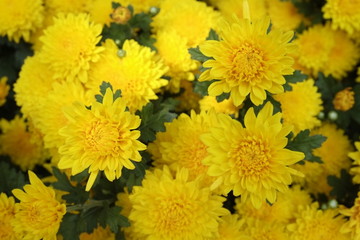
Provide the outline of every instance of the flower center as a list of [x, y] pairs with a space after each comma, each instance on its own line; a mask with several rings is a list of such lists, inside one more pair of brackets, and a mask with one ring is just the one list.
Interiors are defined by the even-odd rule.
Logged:
[[120, 137], [119, 129], [113, 124], [107, 122], [103, 122], [99, 120], [90, 123], [85, 131], [85, 136], [86, 146], [87, 150], [102, 155], [107, 155], [111, 152], [115, 150], [118, 141]]
[[260, 176], [269, 169], [271, 156], [270, 151], [266, 143], [265, 143], [260, 139], [255, 138], [257, 137], [247, 137], [247, 138], [238, 143], [235, 147], [233, 147], [229, 154], [233, 160], [234, 167], [238, 170], [240, 175], [251, 176]]
[[232, 80], [239, 81], [244, 81], [248, 82], [253, 85], [260, 80], [263, 72], [264, 64], [264, 56], [263, 52], [251, 44], [246, 42], [238, 48], [233, 56], [232, 63], [232, 67], [230, 71], [230, 75]]
[[199, 139], [193, 139], [193, 141], [189, 141], [189, 145], [183, 151], [179, 153], [180, 160], [184, 167], [185, 167], [192, 170], [191, 173], [201, 174], [206, 172], [207, 168], [206, 166], [202, 164], [202, 161], [207, 155], [206, 145], [202, 143]]

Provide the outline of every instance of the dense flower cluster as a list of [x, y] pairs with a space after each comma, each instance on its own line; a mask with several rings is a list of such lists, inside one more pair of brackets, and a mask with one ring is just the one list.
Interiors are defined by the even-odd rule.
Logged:
[[0, 239], [89, 240], [93, 239], [168, 240], [360, 240], [360, 15], [360, 0], [328, 0], [320, 1], [298, 0], [58, 0], [0, 0]]

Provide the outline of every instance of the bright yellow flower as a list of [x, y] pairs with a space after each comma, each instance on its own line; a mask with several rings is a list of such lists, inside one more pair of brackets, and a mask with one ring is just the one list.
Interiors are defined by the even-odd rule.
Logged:
[[[85, 85], [93, 91], [98, 93], [99, 85], [104, 81], [110, 82], [114, 89], [120, 89], [122, 97], [125, 101], [131, 112], [135, 112], [137, 110], [141, 110], [149, 101], [159, 98], [156, 94], [162, 86], [167, 85], [168, 81], [161, 78], [168, 69], [149, 47], [139, 45], [135, 40], [126, 40], [121, 50], [118, 49], [116, 45], [112, 40], [108, 40], [105, 44], [106, 49], [102, 55], [100, 61], [93, 65], [93, 66], [89, 73], [90, 82]], [[126, 56], [117, 55], [120, 53]]]
[[283, 192], [288, 189], [288, 185], [292, 183], [292, 175], [303, 175], [289, 166], [292, 165], [304, 158], [304, 153], [292, 151], [285, 148], [289, 139], [285, 138], [291, 132], [291, 127], [281, 125], [281, 113], [273, 114], [273, 106], [268, 102], [256, 117], [253, 107], [249, 109], [244, 118], [244, 123], [245, 127], [239, 122], [226, 115], [219, 115], [219, 125], [210, 129], [210, 133], [201, 135], [201, 139], [208, 148], [209, 155], [204, 159], [203, 163], [209, 166], [208, 175], [218, 178], [212, 187], [214, 188], [221, 185], [223, 193], [226, 194], [232, 190], [235, 196], [241, 195], [242, 201], [251, 200], [254, 207], [259, 208], [267, 199], [270, 203], [274, 203], [277, 195], [277, 191]]
[[109, 227], [104, 228], [100, 226], [98, 226], [98, 227], [94, 229], [92, 233], [81, 233], [79, 237], [80, 240], [115, 240], [115, 234], [111, 232], [111, 231]]
[[43, 19], [43, 13], [44, 9], [42, 0], [31, 0], [33, 1], [23, 0], [12, 1], [10, 0], [0, 0], [0, 36], [7, 36], [11, 40], [13, 40], [18, 43], [22, 37], [25, 41], [29, 41], [31, 33], [41, 26]]
[[216, 101], [216, 97], [210, 96], [204, 96], [199, 102], [200, 106], [200, 110], [205, 111], [209, 111], [207, 110], [213, 109], [218, 113], [222, 113], [230, 115], [234, 115], [235, 118], [237, 118], [239, 114], [239, 109], [243, 106], [236, 107], [231, 99], [226, 99], [220, 102]]
[[297, 7], [291, 1], [271, 0], [266, 0], [267, 2], [267, 7], [268, 13], [271, 19], [272, 27], [281, 29], [285, 31], [294, 30], [299, 26], [301, 22], [305, 19], [303, 15], [299, 13]]
[[344, 89], [336, 93], [336, 94], [333, 100], [334, 109], [342, 111], [347, 111], [352, 108], [355, 103], [354, 94], [355, 96], [355, 94], [351, 87], [348, 87]]
[[354, 175], [353, 176], [353, 182], [357, 184], [360, 184], [360, 147], [360, 142], [355, 142], [356, 151], [354, 152], [349, 152], [348, 155], [353, 160], [352, 166], [350, 170], [350, 174]]
[[[178, 103], [176, 110], [179, 112], [187, 112], [191, 110], [194, 110], [195, 112], [199, 112], [199, 102], [202, 96], [195, 92], [194, 91], [194, 82], [189, 81], [185, 80], [181, 80], [180, 84], [180, 88], [183, 90], [180, 95], [181, 96], [176, 97], [175, 99], [179, 101], [179, 105]], [[171, 85], [171, 81], [170, 79], [170, 83]]]
[[246, 219], [246, 224], [243, 228], [243, 234], [250, 238], [248, 239], [251, 240], [289, 240], [289, 235], [287, 231], [286, 230], [286, 225], [281, 223], [273, 222], [262, 221], [253, 219], [249, 218], [251, 219]]
[[231, 215], [227, 215], [222, 217], [221, 220], [219, 227], [219, 237], [215, 238], [215, 240], [243, 240], [241, 239], [247, 240], [247, 238], [245, 238], [241, 235], [245, 235], [240, 231], [244, 224], [244, 220], [240, 218], [241, 217], [237, 214], [233, 214]]
[[0, 136], [0, 153], [4, 155], [9, 155], [12, 162], [19, 166], [23, 171], [30, 170], [34, 168], [36, 164], [41, 164], [45, 161], [48, 156], [44, 150], [43, 145], [42, 137], [37, 131], [37, 130], [29, 126], [24, 120], [17, 115], [13, 120], [9, 121], [2, 119], [0, 121], [0, 128], [2, 132]]
[[360, 193], [359, 191], [357, 197], [355, 200], [353, 206], [349, 209], [342, 209], [341, 208], [340, 213], [347, 217], [349, 217], [349, 220], [343, 224], [340, 231], [345, 234], [346, 233], [350, 233], [351, 235], [351, 239], [354, 240], [360, 240]]
[[207, 61], [203, 64], [205, 68], [209, 68], [200, 75], [199, 81], [219, 80], [210, 85], [208, 91], [210, 96], [217, 96], [225, 92], [230, 94], [235, 106], [240, 106], [245, 99], [249, 94], [252, 102], [256, 105], [262, 104], [266, 97], [266, 91], [273, 93], [280, 93], [284, 91], [282, 86], [285, 82], [283, 75], [291, 75], [293, 72], [293, 59], [288, 54], [293, 51], [295, 45], [289, 42], [293, 36], [293, 32], [288, 32], [284, 33], [278, 30], [274, 30], [267, 33], [270, 22], [270, 18], [264, 18], [260, 20], [251, 22], [246, 19], [236, 19], [235, 23], [222, 22], [222, 29], [219, 33], [221, 41], [209, 40], [200, 45], [201, 52], [207, 56], [215, 58]]
[[[53, 10], [57, 13], [61, 12], [62, 13], [81, 13], [86, 11], [89, 0], [78, 0], [74, 1], [70, 0], [45, 0], [47, 8]], [[54, 16], [56, 15], [55, 13]]]
[[206, 3], [194, 0], [184, 0], [180, 1], [174, 0], [162, 0], [160, 6], [161, 11], [153, 19], [152, 25], [154, 28], [155, 32], [173, 30], [180, 36], [186, 39], [187, 45], [189, 47], [195, 47], [206, 39], [211, 28], [215, 28], [218, 20], [219, 14], [210, 7], [207, 6]]
[[138, 116], [132, 114], [126, 110], [126, 105], [122, 98], [118, 98], [113, 102], [113, 92], [108, 88], [104, 97], [102, 104], [98, 102], [93, 102], [89, 111], [82, 102], [76, 102], [70, 107], [64, 109], [64, 114], [68, 120], [68, 124], [59, 130], [59, 134], [64, 137], [65, 143], [58, 149], [61, 156], [60, 161], [58, 165], [60, 169], [72, 168], [72, 175], [79, 173], [88, 168], [90, 176], [85, 189], [89, 191], [98, 175], [99, 171], [104, 171], [105, 175], [109, 181], [120, 178], [123, 167], [130, 169], [136, 168], [131, 161], [141, 162], [141, 156], [138, 151], [145, 150], [146, 146], [137, 140], [140, 135], [140, 131], [134, 129], [138, 128], [141, 120]]
[[126, 6], [131, 5], [134, 9], [134, 13], [138, 13], [143, 12], [147, 13], [149, 12], [151, 7], [159, 7], [160, 4], [162, 0], [120, 0], [118, 1], [122, 6]]
[[9, 197], [4, 193], [0, 193], [0, 239], [5, 240], [20, 240], [20, 237], [15, 233], [11, 224], [11, 221], [14, 219], [15, 215], [15, 201], [13, 197]]
[[190, 116], [182, 114], [176, 119], [169, 123], [165, 123], [166, 131], [157, 133], [155, 142], [149, 144], [148, 149], [153, 156], [155, 166], [159, 167], [166, 165], [174, 172], [181, 168], [185, 168], [189, 170], [189, 179], [192, 180], [200, 176], [203, 176], [205, 185], [210, 186], [214, 181], [214, 177], [209, 177], [206, 173], [208, 169], [202, 162], [208, 154], [206, 145], [200, 140], [200, 135], [209, 132], [211, 128], [216, 126], [218, 124], [217, 115], [213, 112], [202, 112], [198, 115], [192, 110]]
[[317, 126], [321, 126], [321, 121], [316, 117], [323, 109], [321, 95], [318, 91], [318, 88], [315, 86], [313, 78], [302, 82], [298, 82], [294, 84], [289, 85], [293, 88], [290, 90], [273, 96], [276, 101], [280, 102], [283, 116], [284, 124], [288, 124], [294, 126], [293, 132], [296, 134], [301, 131], [307, 129], [311, 129]]
[[4, 105], [6, 101], [6, 96], [7, 98], [10, 88], [10, 87], [7, 83], [7, 77], [1, 77], [0, 80], [0, 106]]
[[112, 11], [113, 13], [112, 2], [118, 2], [120, 1], [108, 0], [93, 0], [88, 2], [88, 10], [92, 21], [93, 21], [98, 24], [105, 25], [109, 26], [112, 21], [111, 15]]
[[177, 93], [180, 89], [181, 80], [187, 80], [191, 81], [194, 80], [194, 75], [192, 71], [196, 70], [198, 66], [195, 60], [191, 59], [191, 55], [189, 54], [186, 39], [178, 34], [175, 30], [172, 29], [168, 30], [163, 30], [158, 32], [156, 36], [156, 41], [154, 45], [157, 49], [158, 53], [164, 61], [165, 65], [169, 66], [169, 71], [165, 74], [171, 78], [169, 84], [167, 88], [172, 92]]
[[345, 223], [345, 219], [336, 215], [338, 215], [338, 211], [333, 209], [329, 209], [324, 211], [318, 209], [318, 205], [319, 204], [315, 203], [302, 209], [295, 223], [288, 225], [287, 229], [290, 231], [290, 240], [322, 240], [327, 239], [346, 240], [350, 239], [348, 234], [339, 233], [341, 226]]
[[165, 167], [163, 170], [155, 169], [154, 172], [147, 172], [141, 186], [135, 186], [130, 197], [133, 207], [129, 217], [132, 222], [133, 231], [139, 234], [144, 239], [152, 240], [161, 239], [183, 240], [200, 239], [209, 239], [214, 238], [217, 234], [219, 225], [220, 217], [228, 214], [228, 210], [222, 207], [222, 203], [225, 198], [213, 194], [208, 187], [202, 187], [198, 179], [191, 181], [188, 176], [188, 170], [182, 169], [177, 172], [176, 177], [172, 176], [169, 169]]
[[82, 82], [86, 82], [88, 79], [88, 71], [90, 68], [90, 64], [99, 60], [100, 56], [99, 54], [104, 48], [97, 45], [101, 38], [100, 34], [102, 29], [101, 25], [90, 22], [89, 15], [83, 14], [66, 14], [68, 15], [60, 14], [54, 20], [54, 24], [44, 30], [44, 35], [39, 39], [44, 43], [40, 53], [41, 61], [47, 64], [50, 69], [54, 72], [54, 78], [60, 78], [70, 80], [78, 79]]
[[53, 189], [44, 185], [41, 181], [33, 172], [29, 171], [30, 184], [24, 185], [24, 191], [15, 188], [12, 192], [15, 197], [21, 201], [15, 205], [16, 207], [15, 217], [12, 222], [15, 231], [23, 236], [24, 240], [36, 239], [51, 240], [55, 239], [63, 216], [66, 212], [66, 208], [65, 204], [60, 204], [55, 197], [55, 193]]
[[339, 28], [344, 30], [350, 34], [352, 34], [356, 31], [360, 31], [360, 0], [327, 0], [325, 5], [323, 6], [322, 10], [324, 13], [324, 19], [331, 19], [333, 26], [335, 29]]

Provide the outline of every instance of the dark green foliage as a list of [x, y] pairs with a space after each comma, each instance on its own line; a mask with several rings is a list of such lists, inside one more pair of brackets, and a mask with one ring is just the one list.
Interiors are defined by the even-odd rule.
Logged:
[[101, 95], [99, 94], [95, 95], [95, 100], [96, 98], [97, 102], [101, 103], [103, 102], [103, 98], [106, 92], [106, 89], [109, 88], [113, 91], [113, 101], [117, 100], [116, 99], [121, 97], [121, 90], [119, 90], [119, 89], [114, 92], [112, 85], [108, 82], [103, 81], [101, 85], [100, 86], [100, 91]]
[[333, 188], [331, 189], [330, 195], [336, 198], [339, 203], [345, 205], [350, 208], [353, 204], [353, 199], [355, 199], [359, 190], [359, 186], [352, 183], [352, 177], [348, 172], [347, 170], [343, 169], [342, 168], [340, 177], [334, 176], [328, 176], [327, 180], [329, 185]]
[[209, 81], [205, 81], [201, 82], [196, 80], [195, 82], [194, 80], [194, 92], [200, 95], [201, 96], [208, 96], [208, 88], [214, 81], [215, 83], [215, 80]]
[[[6, 161], [0, 161], [0, 193], [2, 192], [7, 194], [7, 196], [12, 195], [11, 191], [16, 188], [20, 188], [21, 189], [26, 183], [24, 173], [18, 170], [17, 170], [13, 167]], [[7, 157], [1, 156], [1, 160], [3, 160]]]
[[304, 81], [308, 76], [304, 74], [303, 75], [300, 71], [296, 70], [297, 71], [294, 71], [293, 75], [288, 75], [284, 76], [286, 80], [286, 83], [284, 85], [284, 90], [286, 91], [290, 91], [292, 90], [292, 86], [291, 88], [290, 83], [295, 83]]

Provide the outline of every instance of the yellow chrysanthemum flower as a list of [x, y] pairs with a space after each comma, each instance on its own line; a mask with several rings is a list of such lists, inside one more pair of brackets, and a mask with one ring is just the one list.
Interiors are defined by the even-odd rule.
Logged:
[[250, 218], [251, 219], [246, 219], [246, 224], [243, 228], [242, 234], [243, 233], [246, 237], [247, 236], [246, 240], [280, 240], [289, 240], [289, 235], [287, 231], [286, 230], [286, 225], [284, 224], [279, 223], [275, 222], [269, 222], [252, 219]]
[[210, 85], [208, 91], [210, 96], [217, 96], [225, 92], [230, 94], [235, 106], [240, 106], [245, 99], [249, 94], [252, 102], [256, 105], [261, 104], [266, 98], [266, 91], [273, 93], [280, 93], [284, 91], [282, 86], [285, 82], [283, 75], [291, 75], [293, 72], [293, 59], [288, 54], [293, 51], [295, 45], [289, 42], [293, 36], [293, 32], [288, 32], [284, 33], [278, 30], [274, 30], [267, 33], [270, 22], [270, 18], [264, 18], [260, 20], [251, 22], [246, 19], [237, 19], [231, 24], [223, 20], [221, 32], [219, 31], [220, 41], [209, 40], [200, 45], [201, 52], [207, 56], [215, 58], [207, 61], [203, 64], [205, 68], [209, 68], [200, 75], [199, 81], [219, 80]]
[[90, 176], [85, 189], [89, 191], [98, 175], [99, 171], [104, 171], [105, 175], [110, 182], [116, 178], [120, 178], [123, 167], [130, 169], [136, 168], [131, 161], [141, 162], [141, 156], [138, 151], [145, 150], [146, 146], [137, 140], [140, 135], [140, 131], [134, 129], [138, 128], [141, 120], [138, 116], [132, 114], [126, 110], [126, 105], [122, 98], [118, 98], [113, 102], [113, 92], [108, 88], [103, 99], [103, 103], [93, 102], [89, 111], [83, 103], [77, 102], [70, 107], [64, 109], [64, 114], [68, 120], [68, 124], [59, 130], [59, 134], [64, 137], [65, 143], [59, 149], [61, 157], [58, 165], [60, 169], [72, 168], [72, 175], [79, 173], [88, 168]]
[[79, 239], [82, 240], [114, 240], [115, 238], [115, 234], [111, 232], [110, 228], [108, 227], [104, 228], [100, 226], [98, 226], [98, 227], [94, 229], [92, 233], [82, 233], [79, 235]]
[[46, 151], [44, 151], [42, 137], [37, 131], [37, 130], [27, 124], [24, 119], [17, 116], [12, 120], [10, 121], [3, 119], [0, 120], [0, 128], [2, 132], [0, 135], [0, 153], [4, 155], [9, 155], [12, 162], [19, 166], [23, 171], [30, 170], [34, 168], [36, 164], [42, 164], [47, 157]]
[[154, 172], [147, 172], [141, 186], [135, 186], [130, 197], [133, 207], [129, 217], [132, 222], [133, 231], [139, 234], [144, 239], [152, 240], [159, 239], [186, 240], [195, 239], [210, 239], [215, 237], [218, 232], [220, 217], [228, 214], [228, 210], [222, 207], [223, 197], [212, 194], [208, 187], [202, 187], [198, 179], [191, 181], [188, 176], [188, 170], [182, 169], [177, 172], [176, 177], [172, 176], [169, 169], [165, 167], [163, 170], [155, 169]]
[[83, 14], [74, 15], [76, 14], [59, 14], [54, 20], [54, 24], [44, 30], [44, 34], [40, 39], [43, 43], [40, 54], [42, 62], [46, 63], [50, 69], [54, 72], [54, 78], [66, 79], [71, 81], [75, 79], [85, 82], [88, 80], [88, 71], [90, 68], [90, 64], [100, 60], [100, 55], [99, 54], [104, 48], [100, 46], [96, 46], [101, 38], [100, 34], [102, 30], [101, 25], [90, 22], [89, 15]]
[[31, 0], [33, 1], [23, 0], [12, 1], [8, 0], [0, 0], [0, 36], [7, 36], [11, 40], [13, 40], [18, 43], [22, 37], [25, 41], [29, 41], [31, 33], [41, 26], [43, 19], [43, 13], [44, 9], [42, 0]]
[[20, 240], [20, 236], [19, 236], [15, 233], [11, 224], [11, 221], [14, 219], [15, 215], [15, 201], [13, 197], [9, 197], [4, 193], [0, 193], [0, 239], [5, 240]]
[[351, 239], [354, 240], [360, 240], [360, 193], [359, 191], [357, 197], [355, 200], [353, 206], [349, 209], [342, 209], [341, 208], [340, 213], [347, 217], [349, 217], [349, 220], [343, 224], [340, 230], [342, 233], [347, 234], [345, 233], [351, 234]]
[[94, 97], [85, 91], [84, 87], [80, 83], [76, 82], [67, 82], [69, 81], [61, 83], [54, 83], [52, 90], [47, 93], [47, 97], [43, 97], [38, 103], [39, 107], [41, 110], [41, 114], [33, 118], [33, 120], [37, 128], [42, 132], [45, 146], [47, 148], [57, 148], [64, 144], [64, 138], [58, 134], [58, 130], [67, 125], [68, 121], [63, 112], [63, 109], [68, 106], [71, 106], [74, 102], [78, 101], [83, 103], [87, 106], [90, 105]]
[[352, 34], [356, 31], [360, 31], [360, 0], [327, 0], [325, 5], [323, 6], [322, 10], [324, 14], [324, 19], [331, 19], [333, 26], [335, 29], [339, 28], [344, 30], [350, 34]]
[[130, 5], [134, 8], [134, 12], [136, 13], [145, 12], [145, 13], [149, 12], [151, 7], [159, 7], [162, 0], [120, 0], [118, 1], [122, 6], [126, 6]]
[[6, 96], [7, 98], [10, 88], [10, 87], [7, 83], [8, 78], [6, 77], [1, 77], [0, 80], [0, 106], [4, 105], [6, 101]]
[[168, 69], [149, 47], [139, 45], [135, 40], [126, 40], [121, 50], [118, 49], [115, 43], [111, 40], [107, 40], [105, 44], [106, 51], [101, 55], [101, 60], [94, 65], [89, 73], [90, 81], [86, 84], [94, 93], [98, 92], [99, 86], [103, 81], [110, 82], [114, 89], [120, 89], [122, 97], [125, 101], [131, 112], [135, 112], [137, 110], [141, 110], [149, 101], [159, 98], [156, 94], [162, 86], [167, 85], [168, 81], [161, 78]]
[[324, 211], [318, 209], [318, 205], [319, 204], [315, 203], [302, 209], [295, 223], [289, 224], [287, 228], [290, 232], [290, 240], [309, 240], [307, 239], [316, 240], [332, 239], [341, 240], [345, 240], [350, 239], [348, 234], [344, 234], [340, 232], [340, 227], [344, 224], [346, 220], [338, 215], [338, 210], [333, 209], [329, 209]]
[[[234, 14], [241, 19], [245, 17], [243, 14], [243, 1], [241, 0], [210, 0], [211, 4], [218, 8], [221, 13], [227, 20], [231, 20]], [[266, 16], [266, 4], [265, 0], [248, 0], [249, 11], [251, 19], [259, 19], [265, 16]]]
[[321, 95], [318, 91], [318, 88], [315, 86], [313, 78], [302, 82], [298, 82], [294, 84], [289, 85], [293, 88], [290, 90], [273, 96], [274, 99], [280, 102], [284, 124], [288, 124], [294, 126], [293, 132], [296, 134], [301, 131], [307, 129], [312, 129], [317, 126], [321, 126], [321, 121], [317, 117], [319, 113], [323, 110]]
[[91, 20], [98, 24], [105, 25], [109, 26], [112, 21], [111, 15], [112, 11], [113, 13], [112, 2], [114, 2], [118, 3], [120, 1], [116, 0], [117, 1], [111, 0], [91, 0], [93, 1], [89, 1], [88, 6], [87, 8], [91, 18]]
[[244, 224], [244, 220], [240, 218], [241, 217], [237, 214], [233, 214], [231, 215], [227, 215], [222, 217], [219, 226], [219, 237], [215, 238], [215, 240], [246, 240], [248, 239], [241, 235], [245, 235], [241, 232], [241, 229]]
[[87, 9], [88, 4], [89, 0], [79, 0], [75, 1], [69, 0], [45, 0], [47, 8], [53, 10], [57, 13], [61, 12], [62, 13], [82, 13], [86, 11]]
[[156, 140], [148, 145], [148, 150], [153, 156], [155, 166], [159, 167], [166, 165], [174, 172], [181, 168], [185, 168], [189, 170], [189, 179], [192, 180], [200, 176], [204, 176], [204, 184], [210, 186], [214, 181], [214, 177], [209, 177], [206, 173], [208, 169], [202, 162], [208, 154], [206, 145], [200, 140], [200, 135], [209, 132], [211, 128], [216, 126], [218, 124], [217, 115], [213, 112], [202, 112], [198, 115], [192, 110], [190, 116], [182, 114], [176, 119], [169, 123], [165, 123], [166, 131], [164, 132], [158, 132], [156, 135]]
[[269, 15], [271, 19], [272, 27], [281, 29], [285, 31], [294, 30], [301, 24], [301, 22], [305, 20], [305, 17], [301, 14], [298, 11], [297, 7], [291, 1], [271, 0], [266, 0], [267, 4], [268, 15]]
[[185, 38], [181, 37], [174, 29], [159, 31], [156, 36], [156, 41], [154, 45], [157, 49], [158, 53], [164, 61], [164, 62], [169, 68], [168, 72], [165, 74], [171, 78], [169, 84], [167, 88], [172, 92], [177, 93], [180, 89], [181, 80], [187, 80], [191, 81], [194, 80], [194, 76], [193, 71], [197, 69], [197, 62], [191, 58], [191, 56], [188, 51], [188, 47]]
[[180, 81], [180, 89], [183, 90], [180, 95], [180, 96], [174, 98], [179, 101], [178, 106], [177, 104], [176, 110], [179, 112], [187, 112], [191, 110], [194, 110], [195, 112], [199, 112], [199, 102], [202, 96], [195, 92], [194, 91], [194, 86], [193, 82], [185, 80]]
[[353, 176], [353, 182], [359, 184], [360, 184], [360, 147], [360, 142], [355, 142], [356, 151], [354, 152], [349, 152], [348, 155], [353, 160], [352, 166], [350, 170], [350, 174], [354, 175]]
[[53, 189], [44, 185], [41, 181], [33, 172], [29, 171], [30, 184], [24, 185], [24, 190], [16, 189], [12, 190], [13, 195], [21, 201], [15, 205], [16, 208], [15, 217], [11, 223], [16, 233], [23, 235], [22, 239], [39, 239], [50, 240], [55, 239], [63, 216], [66, 212], [66, 208], [65, 204], [60, 204], [55, 197], [55, 193]]
[[295, 180], [301, 183], [310, 193], [321, 193], [330, 194], [331, 188], [327, 182], [327, 177], [330, 175], [334, 175], [340, 177], [340, 172], [342, 168], [347, 170], [350, 168], [351, 162], [347, 155], [347, 154], [353, 150], [351, 143], [349, 139], [342, 129], [338, 129], [335, 124], [325, 123], [322, 126], [312, 131], [311, 135], [321, 134], [327, 138], [321, 147], [313, 150], [313, 155], [319, 157], [324, 163], [311, 162], [305, 161], [304, 165], [297, 164], [295, 168], [304, 174], [305, 178]]
[[355, 102], [355, 96], [354, 98], [355, 93], [350, 86], [336, 93], [332, 103], [333, 103], [334, 109], [341, 111], [347, 111], [351, 109], [354, 106]]
[[218, 20], [219, 14], [210, 7], [209, 7], [203, 2], [192, 0], [184, 0], [180, 1], [174, 0], [162, 0], [160, 6], [161, 11], [153, 19], [152, 25], [154, 28], [155, 32], [173, 30], [180, 36], [186, 39], [187, 45], [189, 47], [195, 47], [206, 39], [211, 28], [215, 28]]
[[232, 189], [235, 196], [241, 195], [241, 199], [245, 201], [250, 200], [255, 208], [259, 208], [267, 199], [270, 203], [274, 203], [276, 199], [277, 191], [285, 192], [292, 181], [292, 175], [303, 175], [289, 166], [303, 159], [304, 153], [284, 149], [288, 141], [286, 137], [291, 130], [291, 127], [281, 125], [281, 113], [273, 114], [273, 106], [268, 102], [256, 117], [253, 107], [249, 109], [244, 118], [244, 123], [245, 127], [239, 122], [226, 115], [219, 115], [219, 126], [210, 129], [210, 133], [201, 135], [201, 139], [208, 148], [209, 155], [204, 159], [203, 163], [209, 166], [208, 175], [218, 178], [212, 187], [221, 185], [223, 193], [226, 194]]
[[216, 101], [216, 97], [210, 96], [205, 96], [199, 101], [200, 109], [200, 110], [205, 111], [209, 111], [207, 110], [213, 109], [218, 113], [222, 113], [230, 115], [234, 115], [235, 118], [237, 118], [239, 114], [239, 109], [243, 106], [236, 107], [231, 99], [226, 99], [220, 102]]

